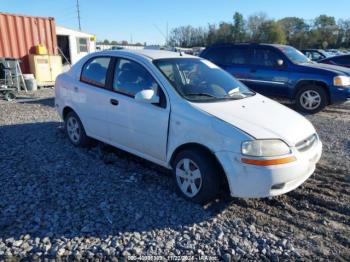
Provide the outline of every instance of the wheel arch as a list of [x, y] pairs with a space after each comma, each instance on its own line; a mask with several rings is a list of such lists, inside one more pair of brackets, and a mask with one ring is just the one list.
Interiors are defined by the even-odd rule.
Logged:
[[190, 143], [186, 143], [179, 146], [172, 152], [169, 163], [170, 166], [173, 167], [176, 157], [181, 151], [188, 150], [199, 150], [204, 152], [208, 154], [214, 161], [219, 169], [220, 176], [220, 180], [221, 180], [225, 191], [229, 191], [229, 189], [227, 177], [223, 167], [219, 160], [217, 158], [213, 151], [207, 147], [199, 143], [191, 142]]
[[327, 104], [331, 103], [330, 102], [330, 96], [331, 98], [329, 87], [327, 83], [323, 81], [319, 80], [300, 80], [296, 85], [295, 92], [294, 90], [293, 98], [295, 99], [298, 93], [303, 87], [308, 86], [318, 86], [322, 88], [323, 88], [327, 95]]
[[64, 121], [65, 119], [68, 114], [68, 113], [72, 112], [76, 113], [73, 108], [72, 108], [69, 106], [65, 106], [62, 112], [62, 117]]

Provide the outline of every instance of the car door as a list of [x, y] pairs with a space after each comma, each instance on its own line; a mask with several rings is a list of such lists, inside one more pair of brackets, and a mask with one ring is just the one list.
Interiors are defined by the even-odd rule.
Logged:
[[84, 126], [85, 130], [88, 135], [97, 139], [108, 140], [109, 136], [107, 126], [107, 116], [106, 112], [107, 106], [106, 102], [110, 91], [107, 90], [108, 80], [108, 72], [111, 60], [111, 57], [105, 56], [101, 56], [99, 57], [95, 57], [88, 60], [83, 67], [80, 78], [73, 87], [72, 97], [72, 101], [74, 105], [74, 108], [77, 112]]
[[[163, 90], [153, 76], [144, 66], [137, 62], [126, 58], [119, 58], [115, 60], [113, 73], [112, 90], [110, 94], [110, 102], [108, 110], [108, 115], [109, 131], [112, 143], [121, 148], [136, 154], [148, 156], [161, 161], [166, 161], [166, 155], [168, 128], [170, 106]], [[154, 89], [160, 98], [160, 102], [156, 104], [152, 104], [136, 101], [134, 98], [136, 93], [146, 89]]]
[[[272, 48], [258, 47], [253, 49], [251, 64], [251, 68], [250, 77], [247, 81], [247, 85], [256, 91], [262, 94], [270, 96], [283, 97], [289, 95], [289, 88], [288, 83], [289, 79], [289, 75], [287, 62], [285, 58]], [[278, 60], [282, 61], [283, 64], [279, 65]]]

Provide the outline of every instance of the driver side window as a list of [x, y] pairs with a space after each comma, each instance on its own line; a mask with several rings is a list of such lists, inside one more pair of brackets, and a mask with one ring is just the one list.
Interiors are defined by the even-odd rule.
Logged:
[[121, 93], [131, 97], [135, 97], [135, 94], [143, 90], [154, 89], [152, 90], [157, 91], [157, 87], [158, 87], [157, 83], [150, 74], [144, 67], [137, 63], [126, 59], [119, 59], [116, 65], [114, 75], [113, 86], [113, 90], [119, 93]]

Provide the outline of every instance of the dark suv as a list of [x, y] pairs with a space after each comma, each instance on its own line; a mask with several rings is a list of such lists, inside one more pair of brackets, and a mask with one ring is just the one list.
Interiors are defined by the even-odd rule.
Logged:
[[264, 95], [268, 96], [288, 98], [295, 101], [298, 110], [309, 113], [315, 113], [323, 109], [326, 105], [336, 103], [344, 102], [350, 99], [350, 70], [343, 67], [315, 63], [311, 61], [299, 51], [290, 46], [267, 44], [218, 44], [207, 48], [202, 52], [200, 56], [209, 60], [216, 64], [240, 80], [252, 89]]

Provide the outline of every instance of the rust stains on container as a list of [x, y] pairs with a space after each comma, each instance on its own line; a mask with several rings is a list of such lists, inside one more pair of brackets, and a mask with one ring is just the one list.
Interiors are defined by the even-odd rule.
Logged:
[[0, 12], [0, 57], [8, 57], [20, 59], [22, 62], [21, 66], [23, 73], [29, 73], [29, 59], [28, 61], [29, 54], [35, 54], [35, 45], [44, 44], [48, 50], [48, 54], [57, 54], [57, 43], [55, 26], [55, 22], [54, 18], [19, 15]]

